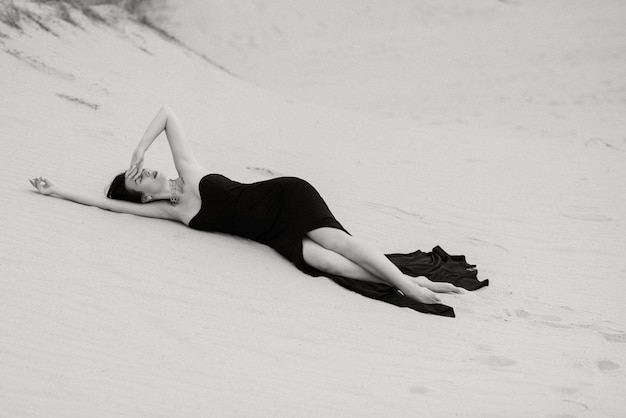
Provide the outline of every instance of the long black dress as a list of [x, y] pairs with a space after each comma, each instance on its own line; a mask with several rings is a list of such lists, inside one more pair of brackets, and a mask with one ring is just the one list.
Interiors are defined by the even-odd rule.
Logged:
[[[293, 177], [284, 177], [248, 184], [239, 183], [219, 174], [208, 174], [200, 180], [199, 189], [202, 202], [200, 211], [190, 220], [189, 227], [199, 230], [226, 233], [250, 239], [271, 247], [293, 263], [298, 269], [312, 276], [327, 276], [342, 286], [368, 297], [419, 311], [454, 317], [452, 308], [439, 304], [423, 304], [404, 297], [394, 287], [384, 284], [367, 282], [329, 275], [308, 265], [303, 258], [302, 241], [307, 232], [322, 227], [332, 227], [348, 232], [335, 218], [318, 192], [306, 181]], [[487, 285], [488, 281], [478, 282], [475, 267], [467, 264], [463, 256], [450, 256], [437, 246], [432, 253], [393, 254], [386, 256], [405, 273], [414, 276], [425, 276], [436, 281], [446, 281], [471, 290]]]

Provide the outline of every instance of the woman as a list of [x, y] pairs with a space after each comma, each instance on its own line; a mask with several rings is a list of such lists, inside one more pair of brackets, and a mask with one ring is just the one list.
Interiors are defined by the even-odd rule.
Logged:
[[[301, 270], [310, 275], [324, 275], [374, 283], [383, 283], [396, 289], [406, 298], [426, 304], [435, 304], [441, 302], [435, 293], [462, 293], [461, 289], [449, 283], [432, 282], [424, 276], [412, 277], [404, 274], [382, 253], [363, 241], [350, 235], [334, 217], [315, 189], [303, 180], [290, 177], [278, 178], [251, 184], [240, 184], [217, 174], [212, 174], [196, 160], [176, 116], [168, 107], [161, 109], [148, 127], [133, 154], [129, 169], [115, 177], [107, 192], [108, 199], [83, 195], [58, 186], [49, 180], [39, 177], [29, 181], [42, 195], [54, 195], [79, 203], [117, 212], [178, 221], [195, 229], [231, 233], [269, 245], [291, 261]], [[161, 172], [143, 167], [145, 153], [154, 141], [164, 130], [169, 143], [178, 177], [170, 180]]]

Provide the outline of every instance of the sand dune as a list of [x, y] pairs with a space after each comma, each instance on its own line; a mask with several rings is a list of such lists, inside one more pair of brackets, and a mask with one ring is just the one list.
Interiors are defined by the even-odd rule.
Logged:
[[[624, 182], [626, 166], [626, 102], [625, 9], [621, 2], [550, 1], [406, 2], [296, 2], [169, 2], [142, 11], [148, 20], [178, 38], [184, 46], [110, 5], [94, 6], [82, 12], [69, 6], [26, 1], [0, 2], [0, 115], [4, 204], [1, 212], [0, 295], [0, 416], [472, 416], [618, 417], [624, 415], [626, 312], [623, 304], [626, 242]], [[76, 189], [100, 194], [109, 179], [125, 167], [146, 124], [163, 103], [173, 107], [181, 117], [196, 153], [209, 168], [246, 182], [280, 174], [301, 176], [317, 186], [345, 227], [389, 252], [442, 247], [468, 256], [492, 285], [475, 293], [442, 297], [458, 314], [454, 320], [397, 308], [360, 297], [324, 279], [305, 276], [268, 249], [236, 238], [193, 231], [177, 224], [110, 213], [35, 194], [26, 179], [39, 174]], [[151, 148], [146, 165], [174, 173], [165, 141]]]

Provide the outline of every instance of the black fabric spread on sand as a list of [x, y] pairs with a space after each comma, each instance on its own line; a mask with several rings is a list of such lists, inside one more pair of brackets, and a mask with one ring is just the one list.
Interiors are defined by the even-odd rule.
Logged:
[[[219, 174], [209, 174], [201, 179], [199, 186], [202, 203], [198, 214], [190, 221], [189, 226], [199, 230], [232, 234], [253, 240], [271, 247], [293, 263], [298, 269], [312, 276], [326, 276], [343, 287], [367, 297], [421, 312], [454, 317], [454, 312], [451, 307], [440, 304], [424, 304], [404, 297], [393, 287], [385, 284], [368, 282], [330, 275], [309, 266], [304, 260], [302, 252], [302, 241], [307, 232], [322, 227], [333, 227], [347, 232], [335, 218], [322, 198], [312, 185], [301, 179], [292, 177], [284, 177], [248, 184], [239, 183]], [[418, 251], [408, 254], [387, 254], [388, 258], [405, 274], [413, 276], [427, 276], [430, 280], [449, 282], [471, 291], [488, 285], [488, 281], [478, 281], [475, 266], [468, 264], [463, 256], [450, 256], [438, 246], [429, 253]]]
[[[403, 273], [413, 277], [424, 276], [433, 281], [450, 283], [470, 291], [478, 289], [489, 285], [489, 280], [478, 281], [476, 266], [468, 264], [464, 256], [450, 256], [441, 247], [437, 246], [430, 252], [423, 252], [419, 250], [408, 254], [390, 254], [386, 255]], [[401, 307], [406, 307], [421, 312], [451, 317], [455, 316], [453, 308], [442, 304], [425, 304], [408, 298], [402, 295], [393, 287], [386, 284], [374, 283], [351, 279], [339, 276], [326, 275], [339, 285], [370, 298], [386, 302]]]

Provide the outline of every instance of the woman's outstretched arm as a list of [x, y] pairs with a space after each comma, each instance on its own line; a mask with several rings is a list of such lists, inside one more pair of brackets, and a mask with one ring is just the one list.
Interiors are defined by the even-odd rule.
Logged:
[[122, 213], [126, 213], [140, 216], [172, 220], [179, 220], [171, 206], [165, 202], [155, 202], [148, 204], [143, 204], [135, 203], [119, 200], [109, 199], [103, 196], [94, 196], [62, 188], [45, 178], [40, 177], [28, 180], [38, 192], [43, 195], [54, 196], [85, 205], [97, 207], [106, 210]]
[[127, 173], [130, 178], [134, 179], [140, 175], [143, 165], [144, 155], [156, 138], [165, 130], [166, 135], [172, 154], [176, 169], [179, 175], [186, 178], [193, 171], [206, 171], [196, 159], [191, 149], [189, 142], [175, 113], [169, 107], [163, 107], [152, 121], [147, 128], [135, 150], [132, 157], [131, 165]]

